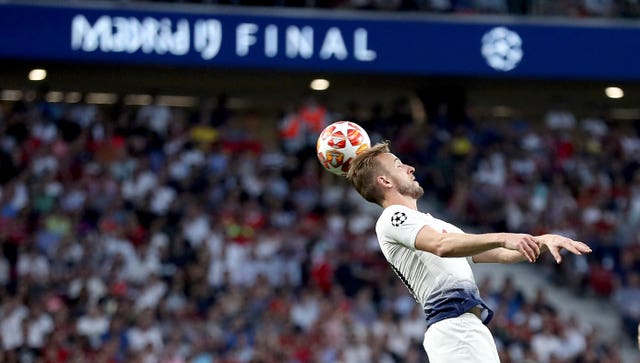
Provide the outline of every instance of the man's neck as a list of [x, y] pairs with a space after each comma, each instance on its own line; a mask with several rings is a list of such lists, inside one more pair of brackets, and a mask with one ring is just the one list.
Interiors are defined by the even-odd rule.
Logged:
[[403, 195], [399, 194], [395, 194], [391, 195], [387, 195], [381, 204], [384, 209], [392, 205], [400, 205], [405, 206], [412, 209], [417, 210], [417, 200], [408, 196]]

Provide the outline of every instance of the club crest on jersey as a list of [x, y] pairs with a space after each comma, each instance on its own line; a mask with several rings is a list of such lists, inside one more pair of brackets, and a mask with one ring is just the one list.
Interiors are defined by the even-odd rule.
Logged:
[[407, 215], [403, 212], [395, 212], [391, 218], [391, 223], [394, 227], [398, 227], [402, 225], [407, 219]]

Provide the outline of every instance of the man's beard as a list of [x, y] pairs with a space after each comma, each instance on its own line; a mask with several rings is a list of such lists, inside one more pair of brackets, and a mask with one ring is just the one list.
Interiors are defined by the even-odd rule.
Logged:
[[400, 183], [398, 183], [398, 187], [397, 188], [398, 192], [402, 195], [411, 197], [414, 199], [419, 199], [424, 193], [424, 189], [420, 186], [412, 182], [406, 184]]

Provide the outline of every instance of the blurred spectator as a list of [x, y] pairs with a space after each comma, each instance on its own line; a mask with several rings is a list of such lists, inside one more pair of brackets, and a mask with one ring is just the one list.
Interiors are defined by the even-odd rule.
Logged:
[[110, 324], [109, 319], [104, 313], [99, 305], [94, 304], [90, 304], [86, 313], [78, 318], [76, 327], [77, 333], [81, 336], [87, 337], [92, 348], [98, 348], [101, 343], [100, 339], [105, 334], [106, 334]]
[[280, 122], [279, 131], [283, 150], [289, 154], [296, 154], [303, 150], [311, 147], [315, 147], [317, 136], [329, 122], [331, 116], [328, 109], [318, 101], [315, 97], [309, 95], [304, 97], [300, 104], [287, 112]]
[[637, 327], [640, 322], [640, 273], [636, 271], [630, 271], [626, 279], [623, 283], [621, 287], [617, 288], [614, 293], [612, 299], [616, 306], [622, 317], [623, 327], [626, 333], [632, 338], [637, 335]]
[[50, 315], [44, 308], [42, 301], [35, 301], [29, 305], [30, 307], [29, 314], [25, 319], [24, 331], [26, 336], [26, 342], [27, 354], [32, 357], [38, 356], [47, 343], [47, 338], [54, 329], [54, 323], [53, 319]]
[[156, 321], [153, 313], [154, 309], [146, 309], [140, 312], [139, 312], [135, 319], [135, 324], [129, 329], [127, 338], [130, 349], [139, 356], [149, 356], [158, 355], [162, 350], [164, 346], [163, 335], [161, 330]]

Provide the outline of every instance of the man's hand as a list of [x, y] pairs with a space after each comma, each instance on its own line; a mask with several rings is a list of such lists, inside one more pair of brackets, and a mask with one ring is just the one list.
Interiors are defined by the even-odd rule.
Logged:
[[564, 249], [576, 255], [580, 255], [592, 252], [591, 248], [583, 242], [576, 241], [559, 235], [551, 234], [546, 234], [533, 237], [533, 238], [546, 247], [553, 256], [558, 264], [563, 260], [560, 253], [560, 249]]
[[533, 236], [526, 234], [516, 234], [507, 233], [505, 236], [504, 245], [503, 247], [510, 250], [514, 250], [518, 251], [530, 262], [535, 262], [539, 256], [541, 252], [539, 243]]

